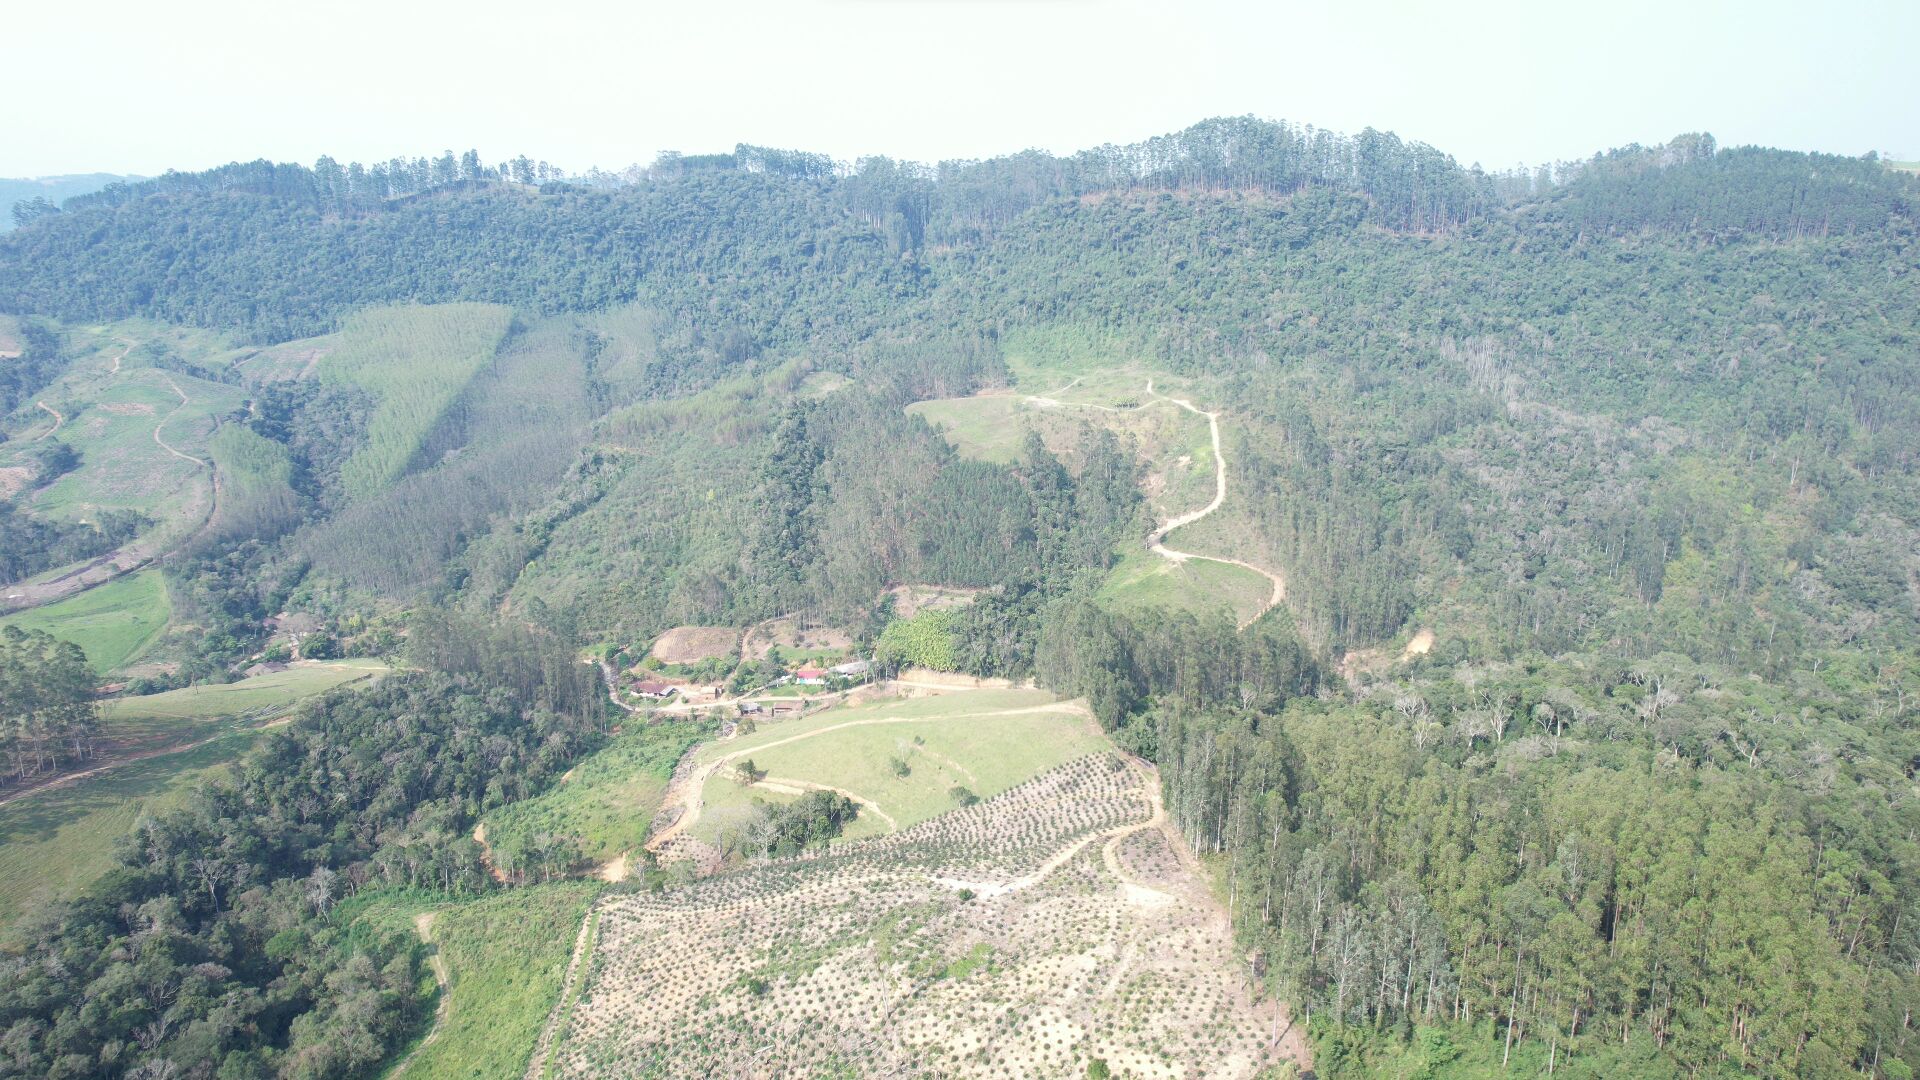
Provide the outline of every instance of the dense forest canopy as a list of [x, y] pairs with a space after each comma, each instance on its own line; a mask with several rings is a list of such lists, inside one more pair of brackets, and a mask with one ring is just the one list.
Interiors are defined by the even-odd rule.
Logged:
[[[1580, 1076], [1911, 1076], [1920, 1066], [1920, 736], [1920, 183], [1875, 161], [1674, 139], [1536, 171], [1490, 174], [1398, 137], [1227, 117], [1131, 145], [926, 166], [747, 147], [591, 177], [452, 154], [376, 164], [244, 165], [107, 188], [0, 237], [0, 309], [22, 317], [23, 355], [0, 365], [0, 404], [18, 411], [65, 369], [59, 325], [140, 316], [261, 345], [308, 338], [315, 377], [253, 384], [212, 445], [229, 478], [221, 527], [166, 562], [177, 613], [207, 630], [179, 678], [221, 677], [293, 597], [388, 652], [403, 621], [415, 673], [311, 707], [186, 812], [145, 824], [113, 877], [37, 930], [59, 967], [21, 963], [0, 1012], [8, 1075], [125, 1076], [162, 1059], [198, 1075], [368, 1075], [417, 1019], [417, 956], [407, 942], [342, 940], [325, 917], [341, 896], [378, 883], [489, 890], [468, 834], [479, 810], [527, 798], [600, 739], [599, 691], [573, 649], [643, 643], [676, 624], [746, 626], [793, 612], [849, 629], [884, 664], [943, 664], [1084, 697], [1115, 741], [1159, 764], [1171, 821], [1216, 868], [1257, 979], [1311, 1017], [1325, 1075], [1464, 1075], [1452, 1061], [1515, 1061]], [[1155, 526], [1137, 444], [1093, 425], [1028, 435], [996, 460], [966, 453], [907, 406], [1107, 368], [1181, 378], [1220, 416], [1232, 492], [1210, 544], [1285, 575], [1287, 603], [1244, 626], [1221, 614], [1113, 608], [1100, 584]], [[10, 580], [95, 550], [127, 524], [57, 525], [0, 502]], [[29, 770], [83, 745], [90, 713], [53, 691], [10, 735], [8, 767]], [[851, 806], [825, 798], [757, 823], [755, 851], [792, 852], [838, 830]], [[75, 660], [38, 639], [8, 639], [9, 679], [56, 689]], [[969, 606], [897, 621], [882, 591], [906, 582], [978, 589]], [[143, 986], [177, 996], [178, 1017], [136, 1001]]]

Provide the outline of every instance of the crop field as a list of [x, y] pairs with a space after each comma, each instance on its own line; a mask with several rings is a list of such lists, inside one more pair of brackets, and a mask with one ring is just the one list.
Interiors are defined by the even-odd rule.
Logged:
[[486, 303], [382, 308], [360, 312], [348, 319], [337, 348], [319, 359], [319, 377], [349, 383], [373, 393], [379, 401], [367, 422], [366, 444], [343, 465], [342, 478], [350, 493], [360, 498], [379, 491], [414, 467], [436, 429], [455, 407], [466, 386], [492, 360], [512, 321], [510, 310]]
[[113, 847], [141, 815], [183, 800], [196, 783], [239, 756], [252, 741], [252, 733], [237, 732], [189, 750], [130, 763], [73, 785], [30, 793], [0, 805], [0, 935], [7, 935], [23, 915], [79, 891], [113, 866]]
[[485, 825], [491, 843], [498, 847], [524, 835], [545, 831], [575, 838], [584, 857], [600, 863], [642, 846], [677, 763], [696, 742], [712, 735], [716, 727], [706, 720], [655, 721], [631, 726], [609, 745], [574, 765], [563, 782], [536, 797], [512, 804], [488, 815]]
[[[989, 798], [1059, 764], [1107, 745], [1082, 710], [1038, 690], [988, 690], [832, 709], [801, 718], [764, 723], [751, 734], [707, 746], [695, 757], [695, 770], [705, 769], [698, 820], [690, 826], [690, 836], [714, 846], [751, 813], [754, 801], [787, 802], [818, 786], [840, 789], [863, 803], [860, 815], [844, 834], [850, 839], [908, 828], [957, 806], [953, 789], [962, 788], [979, 798]], [[764, 779], [749, 786], [738, 781], [738, 766], [749, 760]]]
[[95, 671], [103, 674], [118, 669], [134, 659], [164, 631], [171, 613], [162, 575], [153, 569], [119, 578], [53, 604], [0, 617], [0, 626], [18, 626], [24, 629], [38, 629], [81, 646]]
[[612, 896], [598, 902], [589, 955], [553, 1015], [561, 1036], [532, 1063], [541, 1074], [570, 1077], [787, 1076], [1069, 1077], [1086, 1075], [1095, 1060], [1126, 1077], [1250, 1077], [1279, 1064], [1284, 1010], [1247, 994], [1225, 917], [1164, 834], [1157, 776], [1108, 751], [1084, 755], [971, 807], [940, 815], [891, 836], [834, 846], [825, 854], [757, 864], [660, 894]]

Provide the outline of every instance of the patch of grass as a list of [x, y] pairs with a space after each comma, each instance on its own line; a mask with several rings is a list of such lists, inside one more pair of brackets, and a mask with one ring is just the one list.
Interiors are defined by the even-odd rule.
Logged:
[[517, 835], [548, 832], [575, 837], [585, 857], [601, 862], [642, 845], [676, 763], [696, 743], [713, 735], [716, 726], [712, 721], [689, 719], [631, 725], [611, 744], [575, 765], [568, 780], [531, 799], [512, 804], [487, 816], [489, 841], [498, 847]]
[[301, 700], [343, 684], [384, 674], [392, 669], [385, 661], [373, 657], [296, 664], [284, 670], [228, 683], [192, 686], [151, 695], [113, 699], [102, 704], [102, 717], [108, 726], [146, 719], [210, 719], [279, 712]]
[[1022, 413], [1020, 396], [1002, 393], [961, 398], [940, 399], [915, 403], [906, 408], [909, 413], [920, 416], [942, 432], [950, 444], [966, 456], [996, 463], [1011, 463], [1019, 457], [1027, 428]]
[[521, 1077], [549, 1011], [557, 999], [581, 919], [602, 887], [600, 883], [575, 881], [516, 889], [462, 902], [437, 902], [420, 894], [399, 894], [389, 900], [376, 900], [356, 913], [356, 918], [380, 921], [405, 919], [410, 931], [413, 915], [433, 911], [432, 939], [449, 971], [448, 1012], [438, 1037], [417, 1049], [408, 1066], [406, 1076], [450, 1080]]
[[[66, 417], [56, 436], [80, 453], [81, 465], [36, 493], [27, 504], [33, 511], [68, 520], [89, 520], [103, 510], [135, 509], [155, 519], [159, 528], [177, 534], [197, 526], [206, 511], [207, 468], [156, 443], [155, 432], [180, 453], [205, 460], [215, 416], [239, 406], [243, 398], [236, 389], [150, 368], [126, 368], [117, 375], [90, 374], [65, 377], [39, 397]], [[177, 385], [190, 399], [184, 405], [172, 387]]]
[[147, 570], [110, 581], [50, 605], [20, 612], [0, 618], [0, 625], [42, 630], [59, 639], [73, 642], [83, 648], [94, 670], [103, 674], [118, 669], [136, 657], [163, 632], [171, 615], [163, 578], [157, 570]]
[[183, 802], [196, 785], [237, 758], [253, 740], [253, 734], [237, 732], [194, 749], [131, 763], [69, 786], [29, 794], [0, 807], [0, 932], [10, 936], [14, 924], [26, 913], [74, 895], [112, 867], [114, 844], [129, 831], [140, 815]]
[[1095, 598], [1113, 611], [1125, 613], [1150, 608], [1188, 611], [1198, 615], [1225, 610], [1237, 620], [1246, 621], [1264, 609], [1273, 589], [1269, 580], [1240, 566], [1195, 557], [1177, 565], [1145, 549], [1129, 549], [1109, 574]]
[[323, 379], [350, 383], [373, 393], [379, 401], [367, 423], [366, 444], [342, 466], [342, 480], [350, 494], [360, 498], [376, 493], [414, 467], [434, 433], [454, 407], [469, 382], [492, 360], [513, 319], [509, 309], [496, 305], [469, 303], [440, 305], [391, 307], [362, 311], [348, 319], [338, 349], [323, 357], [318, 369]]
[[[1054, 696], [1035, 690], [986, 690], [827, 711], [800, 720], [768, 723], [753, 734], [703, 750], [703, 759], [740, 752], [773, 779], [799, 780], [841, 788], [873, 801], [903, 829], [954, 808], [952, 788], [963, 787], [987, 799], [1066, 761], [1106, 748], [1106, 742], [1084, 717], [1072, 712], [1037, 712], [997, 716], [992, 713], [1052, 703]], [[794, 796], [738, 784], [723, 770], [706, 782], [702, 818], [694, 827], [695, 834], [715, 839], [726, 826], [744, 817], [756, 798], [771, 802], [789, 802]], [[888, 824], [865, 810], [843, 834], [849, 839], [887, 833]], [[884, 718], [911, 718], [916, 722], [868, 724], [824, 731], [839, 725]], [[893, 763], [897, 757], [907, 764], [906, 776], [899, 775]], [[790, 742], [793, 736], [815, 731], [822, 733]]]

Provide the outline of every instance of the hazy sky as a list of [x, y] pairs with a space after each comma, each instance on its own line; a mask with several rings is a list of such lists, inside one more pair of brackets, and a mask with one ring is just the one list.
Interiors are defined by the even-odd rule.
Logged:
[[522, 152], [574, 170], [649, 161], [661, 149], [708, 153], [746, 142], [827, 152], [842, 159], [877, 153], [922, 160], [985, 156], [1033, 147], [1065, 151], [1173, 131], [1205, 116], [1248, 113], [1350, 132], [1372, 124], [1491, 168], [1579, 157], [1609, 146], [1706, 129], [1724, 145], [1751, 143], [1856, 154], [1872, 149], [1920, 158], [1920, 0], [1499, 2], [1136, 0], [777, 0], [770, 2], [329, 0], [294, 5], [263, 0], [109, 0], [87, 4], [13, 3], [0, 30], [0, 176], [202, 168], [238, 158], [375, 160], [474, 146], [490, 161]]

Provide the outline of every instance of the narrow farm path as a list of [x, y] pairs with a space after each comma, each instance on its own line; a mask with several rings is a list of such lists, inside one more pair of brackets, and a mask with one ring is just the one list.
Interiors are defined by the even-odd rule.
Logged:
[[493, 850], [488, 840], [486, 823], [482, 820], [474, 829], [471, 838], [480, 848], [482, 862], [495, 883], [506, 884], [507, 878], [494, 861]]
[[177, 383], [170, 375], [165, 378], [169, 386], [180, 399], [179, 405], [157, 423], [153, 433], [153, 439], [155, 443], [173, 455], [203, 467], [210, 467], [209, 462], [200, 458], [185, 453], [165, 441], [161, 434], [165, 424], [189, 404], [191, 400], [179, 387]]
[[432, 930], [435, 919], [435, 912], [426, 912], [415, 916], [413, 923], [420, 940], [431, 948], [429, 963], [439, 989], [433, 1024], [427, 1034], [389, 1074], [389, 1078], [404, 1074], [420, 1050], [434, 1043], [439, 1038], [451, 1010], [450, 981], [447, 965], [437, 946], [433, 945]]
[[608, 661], [602, 659], [597, 661], [603, 681], [606, 687], [609, 700], [618, 707], [629, 712], [642, 712], [640, 707], [630, 705], [621, 700], [618, 695], [616, 674]]
[[64, 423], [64, 416], [43, 401], [36, 401], [36, 407], [54, 416], [54, 424], [50, 429], [36, 437], [34, 441], [40, 441], [55, 435]]
[[815, 791], [824, 791], [839, 794], [885, 821], [891, 831], [899, 831], [899, 823], [875, 802], [849, 790], [802, 779], [767, 776], [755, 781], [752, 786], [759, 787], [782, 794], [803, 795]]
[[563, 978], [559, 993], [542, 1028], [524, 1074], [524, 1080], [541, 1080], [546, 1071], [548, 1059], [571, 998], [576, 996], [582, 974], [583, 963], [590, 950], [596, 918], [594, 907], [590, 904], [583, 918]]

